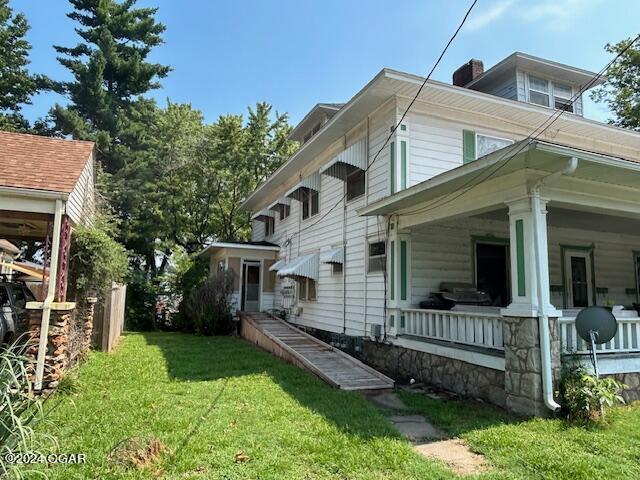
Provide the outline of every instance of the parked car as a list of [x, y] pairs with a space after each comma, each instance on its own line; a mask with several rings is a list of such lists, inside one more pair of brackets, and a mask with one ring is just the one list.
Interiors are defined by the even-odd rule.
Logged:
[[35, 297], [25, 284], [17, 282], [1, 281], [0, 284], [0, 339], [3, 345], [10, 343], [15, 339], [17, 333], [26, 331], [28, 326], [26, 303], [30, 301], [35, 301]]

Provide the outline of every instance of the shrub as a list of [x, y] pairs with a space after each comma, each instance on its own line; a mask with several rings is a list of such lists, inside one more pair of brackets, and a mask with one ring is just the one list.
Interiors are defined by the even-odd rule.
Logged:
[[25, 452], [37, 452], [42, 440], [46, 439], [55, 444], [55, 440], [49, 435], [36, 435], [33, 428], [36, 423], [44, 418], [44, 413], [41, 401], [33, 395], [28, 375], [28, 359], [24, 356], [27, 346], [24, 342], [14, 344], [0, 351], [0, 407], [0, 477], [7, 475], [12, 475], [18, 478], [24, 478], [30, 473], [20, 469], [21, 465], [13, 465], [5, 460], [8, 453]]
[[571, 365], [563, 371], [561, 386], [561, 394], [565, 411], [569, 419], [578, 420], [593, 420], [604, 419], [606, 409], [610, 408], [617, 404], [625, 404], [624, 398], [619, 394], [627, 387], [623, 384], [610, 377], [597, 378], [586, 371], [581, 365]]
[[234, 325], [232, 319], [231, 295], [233, 291], [234, 275], [233, 271], [224, 271], [210, 277], [199, 286], [195, 288], [184, 298], [181, 310], [183, 315], [183, 327], [191, 326], [194, 332], [204, 335], [228, 335], [233, 331]]

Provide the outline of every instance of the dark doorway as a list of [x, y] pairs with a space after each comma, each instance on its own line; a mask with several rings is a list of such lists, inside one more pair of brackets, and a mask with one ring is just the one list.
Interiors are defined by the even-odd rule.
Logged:
[[493, 306], [505, 307], [510, 303], [509, 259], [508, 250], [508, 245], [504, 244], [480, 243], [476, 243], [476, 281], [478, 290], [482, 291], [489, 295]]
[[260, 310], [260, 264], [249, 264], [245, 263], [243, 266], [243, 290], [241, 310], [254, 312]]

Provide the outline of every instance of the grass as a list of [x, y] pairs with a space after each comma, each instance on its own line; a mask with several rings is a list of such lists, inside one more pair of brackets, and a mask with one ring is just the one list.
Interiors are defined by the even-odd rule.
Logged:
[[[278, 360], [240, 340], [164, 333], [127, 334], [115, 354], [94, 353], [78, 373], [75, 388], [79, 393], [59, 396], [62, 400], [50, 416], [47, 429], [58, 438], [60, 451], [86, 453], [88, 462], [83, 465], [53, 466], [46, 471], [50, 479], [121, 478], [152, 478], [289, 479], [447, 479], [453, 477], [445, 467], [421, 458], [392, 428], [382, 414], [358, 395], [332, 389], [314, 377]], [[156, 437], [168, 448], [151, 467], [142, 469], [125, 467], [107, 458], [116, 444], [131, 437], [137, 438]], [[239, 452], [249, 458], [241, 463], [235, 463]]]
[[[94, 353], [77, 374], [69, 393], [55, 396], [61, 400], [51, 414], [48, 431], [58, 437], [61, 453], [87, 453], [86, 465], [53, 466], [45, 471], [51, 479], [117, 478], [324, 479], [447, 479], [455, 476], [441, 464], [420, 457], [392, 428], [383, 414], [357, 394], [331, 389], [315, 377], [282, 362], [240, 340], [163, 333], [127, 334], [115, 354]], [[400, 392], [410, 411], [422, 414], [443, 429], [466, 440], [473, 449], [486, 455], [495, 470], [481, 475], [482, 479], [542, 479], [640, 478], [640, 405], [618, 409], [611, 415], [612, 427], [588, 429], [573, 427], [560, 420], [518, 420], [497, 409], [482, 404], [436, 401], [419, 394]], [[115, 446], [131, 438], [158, 438], [161, 444], [154, 447], [159, 459], [145, 468], [128, 467], [108, 457]]]
[[609, 415], [608, 426], [595, 425], [587, 426], [574, 425], [560, 419], [516, 419], [500, 409], [481, 404], [461, 401], [437, 401], [423, 395], [401, 392], [401, 397], [412, 412], [419, 413], [451, 434], [464, 438], [472, 449], [485, 455], [492, 465], [507, 478], [570, 480], [603, 478], [612, 479], [640, 479], [640, 403], [615, 409]]

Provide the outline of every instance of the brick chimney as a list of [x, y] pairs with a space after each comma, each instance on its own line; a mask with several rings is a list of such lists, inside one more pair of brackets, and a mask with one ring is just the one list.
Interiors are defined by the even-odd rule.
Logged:
[[457, 69], [453, 74], [453, 85], [458, 86], [464, 87], [476, 78], [483, 74], [484, 70], [483, 61], [475, 59], [471, 59], [471, 60]]

